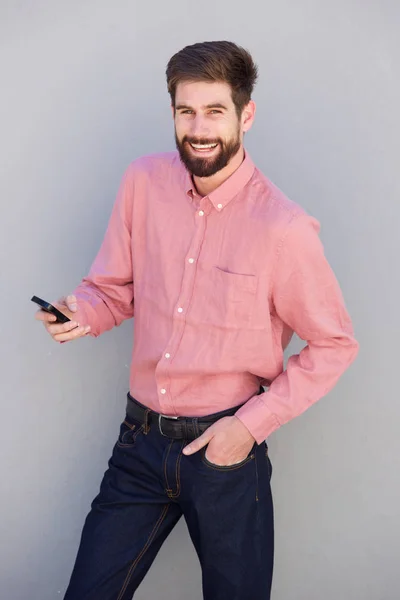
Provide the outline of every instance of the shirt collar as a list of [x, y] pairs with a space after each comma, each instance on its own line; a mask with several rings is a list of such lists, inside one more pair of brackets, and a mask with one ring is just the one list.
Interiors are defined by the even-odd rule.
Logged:
[[[217, 211], [221, 211], [245, 186], [250, 180], [254, 172], [255, 166], [248, 153], [245, 150], [245, 156], [243, 161], [237, 170], [224, 182], [207, 196]], [[185, 192], [191, 200], [195, 196], [199, 197], [190, 174], [186, 168], [184, 168], [185, 176]]]

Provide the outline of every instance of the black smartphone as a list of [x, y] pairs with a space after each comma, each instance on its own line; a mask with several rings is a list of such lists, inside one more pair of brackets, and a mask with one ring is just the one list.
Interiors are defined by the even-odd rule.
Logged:
[[31, 300], [40, 306], [42, 310], [50, 313], [57, 317], [57, 322], [61, 323], [65, 323], [71, 320], [50, 303], [36, 296], [32, 296]]

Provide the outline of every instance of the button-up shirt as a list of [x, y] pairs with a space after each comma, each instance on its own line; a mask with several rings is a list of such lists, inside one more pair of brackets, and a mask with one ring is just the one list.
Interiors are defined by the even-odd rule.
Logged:
[[[205, 198], [198, 195], [190, 175], [175, 152], [143, 157], [132, 162], [123, 176], [103, 242], [88, 274], [74, 292], [78, 301], [77, 322], [91, 325], [91, 335], [95, 337], [134, 316], [134, 334], [129, 391], [139, 402], [155, 411], [171, 416], [205, 416], [231, 407], [239, 407], [235, 413], [259, 444], [279, 427], [304, 411], [333, 388], [339, 377], [356, 357], [358, 346], [337, 280], [325, 256], [319, 236], [319, 222], [286, 196], [255, 167], [247, 152], [241, 166], [222, 184]], [[284, 370], [283, 353], [294, 332], [307, 343], [300, 353], [290, 357]], [[267, 389], [259, 395], [260, 385]]]

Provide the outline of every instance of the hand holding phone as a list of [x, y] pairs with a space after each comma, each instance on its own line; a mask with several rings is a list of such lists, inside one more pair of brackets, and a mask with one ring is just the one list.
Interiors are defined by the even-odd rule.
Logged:
[[46, 311], [56, 317], [56, 321], [59, 323], [65, 323], [70, 321], [71, 319], [59, 310], [52, 304], [34, 295], [31, 300], [40, 306], [42, 310]]
[[60, 343], [85, 336], [90, 330], [90, 326], [80, 326], [78, 322], [74, 320], [74, 314], [77, 310], [77, 302], [75, 296], [69, 296], [60, 298], [56, 303], [50, 303], [36, 296], [30, 299], [41, 307], [35, 314], [35, 318], [43, 323], [48, 332], [54, 340]]

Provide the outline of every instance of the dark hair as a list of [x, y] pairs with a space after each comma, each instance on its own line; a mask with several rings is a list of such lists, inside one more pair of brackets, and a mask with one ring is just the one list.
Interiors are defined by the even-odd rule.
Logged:
[[169, 60], [166, 71], [167, 83], [172, 104], [174, 107], [177, 84], [183, 81], [207, 81], [224, 82], [230, 85], [232, 92], [232, 100], [235, 106], [238, 117], [242, 114], [243, 109], [251, 99], [252, 92], [258, 76], [258, 69], [249, 52], [243, 48], [229, 41], [213, 41], [209, 42], [198, 43], [185, 47], [177, 53]]

